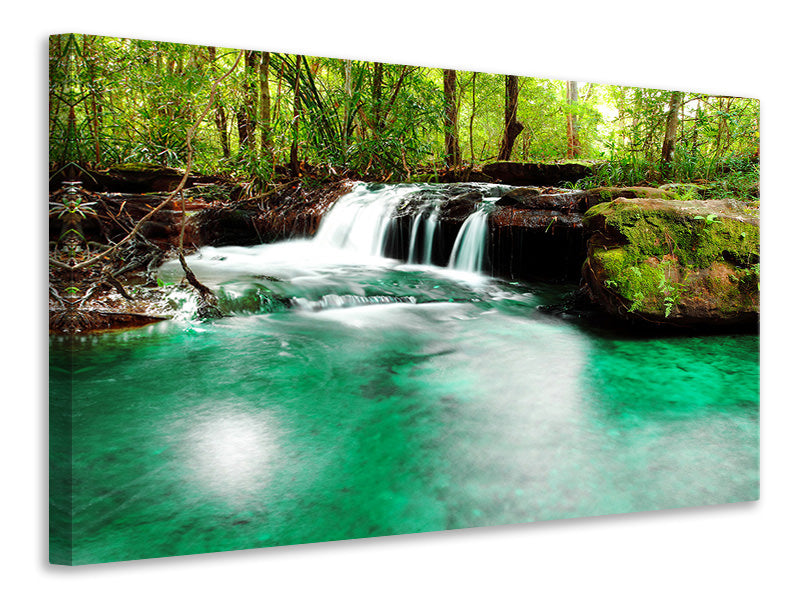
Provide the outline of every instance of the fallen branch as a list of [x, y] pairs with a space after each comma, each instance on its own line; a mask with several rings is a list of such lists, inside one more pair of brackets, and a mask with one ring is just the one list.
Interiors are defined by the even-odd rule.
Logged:
[[196, 288], [206, 302], [216, 305], [216, 298], [212, 290], [200, 282], [196, 277], [193, 272], [188, 266], [182, 253], [178, 254], [179, 261], [186, 275], [186, 278], [189, 284]]

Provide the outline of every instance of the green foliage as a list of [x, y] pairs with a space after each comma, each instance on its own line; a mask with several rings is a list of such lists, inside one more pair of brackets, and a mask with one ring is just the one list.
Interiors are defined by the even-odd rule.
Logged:
[[656, 265], [646, 262], [634, 264], [624, 250], [619, 248], [598, 253], [598, 257], [610, 278], [605, 280], [605, 286], [630, 302], [629, 312], [648, 310], [663, 313], [664, 317], [669, 317], [679, 302], [687, 287], [684, 283], [673, 281], [671, 275], [680, 273], [672, 259], [665, 259]]
[[[350, 175], [383, 180], [408, 180], [444, 165], [444, 106], [441, 69], [313, 57], [291, 55], [274, 53], [269, 54], [269, 112], [262, 122], [260, 53], [250, 53], [256, 62], [243, 61], [217, 89], [214, 104], [193, 139], [194, 167], [199, 172], [226, 173], [250, 182], [250, 190], [257, 194], [277, 174], [284, 173], [294, 144], [302, 164], [330, 176]], [[520, 76], [517, 118], [524, 128], [513, 146], [512, 161], [557, 161], [567, 157], [567, 116], [576, 118], [581, 159], [603, 159], [594, 176], [579, 183], [579, 187], [654, 185], [668, 181], [703, 183], [703, 195], [758, 198], [758, 100], [684, 93], [674, 153], [668, 166], [660, 158], [671, 91], [581, 83], [577, 102], [568, 102], [565, 81]], [[100, 168], [122, 162], [150, 162], [178, 168], [186, 166], [186, 132], [210, 98], [212, 82], [235, 63], [238, 50], [86, 35], [62, 35], [50, 37], [50, 157], [52, 171], [69, 163], [85, 168]], [[460, 144], [463, 160], [476, 166], [496, 158], [504, 130], [505, 75], [460, 71], [455, 81]], [[295, 115], [295, 83], [299, 107]], [[269, 142], [262, 148], [261, 135]]]
[[664, 312], [664, 317], [669, 317], [681, 297], [682, 293], [686, 290], [687, 286], [681, 283], [677, 283], [667, 279], [667, 274], [670, 270], [671, 266], [669, 262], [663, 262], [661, 279], [659, 283], [659, 290], [663, 296]]
[[[705, 225], [710, 225], [714, 223], [719, 223], [720, 221], [716, 214], [711, 213], [707, 215], [696, 215], [693, 219], [703, 221]], [[746, 232], [742, 231], [740, 235], [742, 238], [746, 237]]]
[[661, 156], [670, 92], [665, 90], [604, 86], [607, 99], [616, 109], [616, 116], [607, 121], [607, 134], [604, 139], [603, 162], [592, 177], [580, 182], [581, 188], [615, 185], [644, 185], [657, 186], [665, 182], [694, 182], [702, 184], [704, 197], [734, 197], [754, 200], [758, 197], [759, 103], [753, 99], [708, 96], [701, 94], [685, 94], [680, 109], [679, 125], [674, 152], [669, 163], [665, 164]]

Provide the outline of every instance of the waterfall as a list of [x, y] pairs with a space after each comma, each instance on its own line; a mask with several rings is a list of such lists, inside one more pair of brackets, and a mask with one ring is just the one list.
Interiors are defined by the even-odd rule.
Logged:
[[479, 206], [465, 221], [460, 229], [454, 244], [448, 264], [448, 268], [472, 272], [480, 272], [482, 267], [487, 230], [488, 214]]
[[[410, 194], [427, 188], [415, 185], [400, 185], [381, 187], [359, 184], [353, 191], [339, 199], [324, 218], [314, 239], [314, 244], [350, 251], [366, 256], [382, 256], [392, 227], [397, 227], [398, 222], [395, 211], [403, 198]], [[488, 229], [488, 211], [485, 205], [481, 205], [464, 221], [458, 233], [450, 255], [448, 267], [457, 270], [480, 273], [482, 267]], [[434, 244], [439, 229], [442, 198], [427, 199], [415, 212], [412, 221], [408, 245], [408, 263], [433, 264]]]
[[409, 245], [408, 256], [408, 262], [412, 264], [415, 262], [415, 253], [416, 241], [420, 223], [423, 215], [423, 211], [419, 211], [416, 215], [413, 222], [410, 239]]
[[323, 220], [315, 238], [316, 243], [352, 251], [361, 254], [375, 256], [382, 254], [389, 226], [392, 222], [392, 215], [397, 204], [405, 195], [420, 188], [409, 186], [394, 186], [378, 190], [371, 189], [367, 186], [361, 185], [337, 201]]
[[423, 264], [428, 265], [432, 265], [432, 259], [433, 243], [436, 230], [438, 226], [438, 218], [440, 209], [439, 205], [437, 205], [426, 220], [425, 225], [425, 244], [423, 256]]

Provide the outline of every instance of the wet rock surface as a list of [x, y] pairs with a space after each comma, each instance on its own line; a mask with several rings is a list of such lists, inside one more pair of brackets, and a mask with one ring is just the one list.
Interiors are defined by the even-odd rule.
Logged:
[[[407, 261], [414, 223], [433, 216], [438, 227], [430, 262], [445, 267], [462, 224], [482, 206], [486, 212], [488, 235], [483, 272], [509, 279], [583, 282], [581, 297], [613, 316], [627, 321], [674, 325], [716, 325], [757, 322], [759, 307], [759, 224], [757, 210], [734, 200], [678, 200], [672, 190], [638, 187], [573, 190], [549, 186], [510, 187], [470, 183], [445, 184], [410, 192], [396, 206], [383, 253], [393, 258]], [[329, 208], [358, 182], [343, 180], [331, 185], [308, 187], [295, 180], [261, 195], [235, 200], [240, 191], [222, 183], [195, 183], [143, 225], [135, 245], [116, 268], [134, 265], [117, 272], [123, 285], [138, 290], [137, 303], [119, 296], [108, 279], [85, 306], [93, 313], [83, 330], [132, 326], [163, 318], [167, 309], [152, 272], [178, 244], [182, 232], [187, 254], [200, 246], [254, 245], [314, 235]], [[86, 211], [79, 222], [85, 243], [101, 247], [124, 237], [138, 220], [168, 197], [166, 192], [84, 192]], [[64, 234], [63, 221], [53, 214], [50, 222], [51, 243], [55, 244]]]
[[588, 196], [586, 192], [547, 187], [519, 187], [509, 191], [498, 200], [489, 217], [491, 271], [494, 275], [515, 279], [577, 280], [585, 253], [582, 218]]

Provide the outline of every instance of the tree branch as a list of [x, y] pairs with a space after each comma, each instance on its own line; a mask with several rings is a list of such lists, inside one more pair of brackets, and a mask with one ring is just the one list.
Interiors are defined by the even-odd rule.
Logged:
[[178, 193], [182, 191], [188, 179], [191, 169], [193, 154], [191, 142], [197, 129], [213, 105], [215, 95], [218, 85], [234, 71], [243, 55], [243, 51], [240, 51], [232, 67], [213, 83], [207, 104], [199, 117], [188, 131], [186, 139], [187, 143], [187, 164], [184, 174], [177, 187], [172, 191], [168, 197], [139, 220], [127, 236], [99, 255], [75, 265], [69, 265], [51, 258], [49, 263], [55, 266], [68, 269], [73, 271], [78, 269], [87, 267], [98, 262], [117, 250], [122, 245], [134, 237], [145, 223], [154, 215], [173, 200]]

